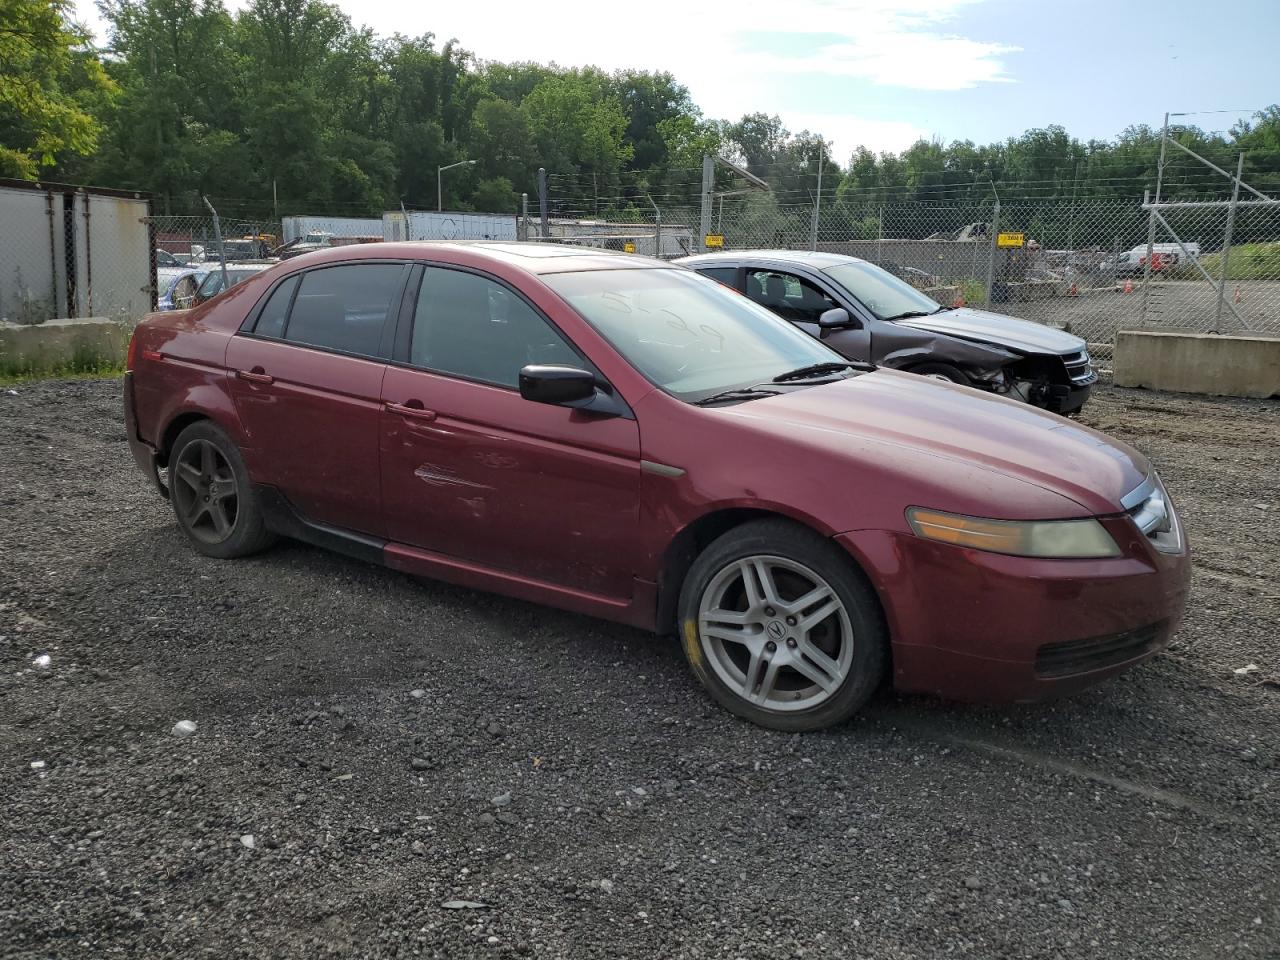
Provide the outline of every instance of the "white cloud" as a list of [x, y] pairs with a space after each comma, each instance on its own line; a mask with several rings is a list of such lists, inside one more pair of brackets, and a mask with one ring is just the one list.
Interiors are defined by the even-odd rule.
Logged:
[[[871, 119], [838, 112], [822, 113], [825, 103], [812, 102], [815, 83], [832, 100], [839, 102], [841, 85], [860, 80], [886, 88], [947, 91], [1010, 80], [1002, 56], [1017, 49], [1001, 43], [958, 36], [946, 29], [963, 8], [984, 0], [787, 0], [740, 0], [730, 5], [653, 0], [625, 5], [588, 0], [561, 0], [538, 7], [521, 0], [427, 4], [402, 0], [336, 0], [354, 22], [384, 34], [433, 32], [440, 43], [452, 37], [485, 59], [555, 62], [567, 67], [593, 64], [607, 70], [630, 68], [669, 71], [688, 86], [695, 101], [708, 116], [734, 119], [754, 110], [780, 114], [791, 130], [808, 127], [835, 141], [842, 159], [860, 142], [874, 149], [901, 149], [925, 132], [905, 118]], [[91, 0], [77, 0], [82, 16], [101, 31]], [[233, 9], [245, 6], [244, 0], [226, 0]], [[803, 46], [809, 37], [820, 37], [809, 50]]]

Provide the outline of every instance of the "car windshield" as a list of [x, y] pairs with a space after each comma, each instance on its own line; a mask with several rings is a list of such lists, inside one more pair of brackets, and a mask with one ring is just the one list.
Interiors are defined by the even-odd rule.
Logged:
[[668, 393], [689, 403], [731, 390], [753, 386], [804, 366], [842, 361], [841, 357], [804, 333], [720, 283], [681, 269], [624, 269], [544, 275], [543, 280], [587, 320], [644, 376]]
[[856, 299], [881, 320], [887, 320], [936, 312], [941, 308], [938, 303], [909, 284], [875, 265], [864, 262], [849, 262], [827, 267], [823, 271], [841, 285]]

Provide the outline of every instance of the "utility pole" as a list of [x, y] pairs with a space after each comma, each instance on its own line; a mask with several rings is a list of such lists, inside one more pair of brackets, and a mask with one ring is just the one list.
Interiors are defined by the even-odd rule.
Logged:
[[712, 211], [712, 197], [714, 182], [714, 158], [709, 154], [704, 154], [703, 159], [701, 200], [699, 249], [703, 252], [707, 252], [706, 238], [710, 231]]
[[549, 225], [547, 183], [547, 175], [545, 167], [540, 167], [538, 171], [538, 188], [541, 229], [541, 235], [544, 240], [549, 237]]
[[825, 142], [821, 141], [820, 147], [817, 183], [817, 193], [812, 218], [810, 244], [811, 251], [816, 251], [818, 239], [819, 224], [822, 190], [823, 166], [825, 155]]

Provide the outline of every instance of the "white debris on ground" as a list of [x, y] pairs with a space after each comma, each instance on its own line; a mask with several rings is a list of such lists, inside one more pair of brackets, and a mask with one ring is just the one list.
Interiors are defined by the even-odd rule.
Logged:
[[195, 721], [187, 720], [180, 720], [171, 728], [171, 734], [180, 738], [186, 738], [194, 734], [197, 729], [197, 725]]

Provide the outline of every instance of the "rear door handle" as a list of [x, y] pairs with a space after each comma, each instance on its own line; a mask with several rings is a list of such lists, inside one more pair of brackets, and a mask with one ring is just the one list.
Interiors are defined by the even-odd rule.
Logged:
[[412, 406], [390, 402], [386, 402], [384, 406], [387, 411], [408, 418], [430, 422], [437, 419], [436, 411], [426, 409], [420, 406]]
[[274, 383], [274, 377], [261, 371], [261, 367], [252, 371], [242, 370], [238, 370], [236, 374], [238, 378], [253, 383], [268, 385]]

